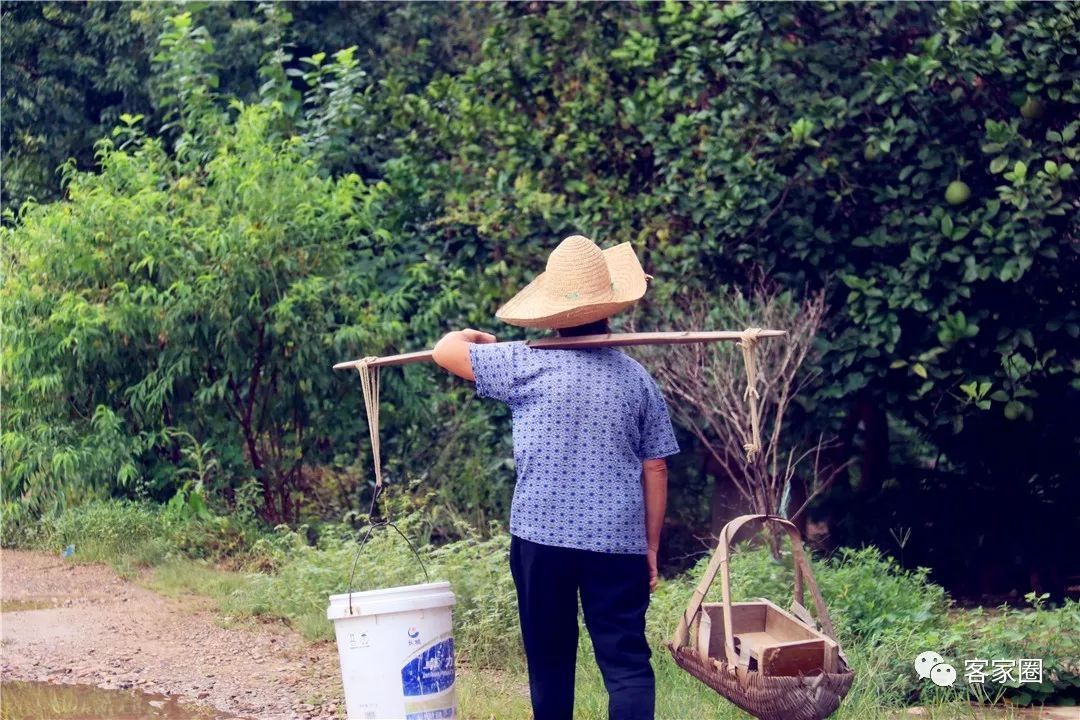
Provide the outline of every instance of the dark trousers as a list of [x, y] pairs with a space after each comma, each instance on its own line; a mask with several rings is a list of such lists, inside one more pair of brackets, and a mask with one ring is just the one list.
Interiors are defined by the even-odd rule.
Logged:
[[578, 592], [585, 620], [609, 697], [608, 717], [612, 720], [653, 719], [655, 700], [655, 684], [645, 632], [645, 615], [649, 600], [649, 577], [645, 555], [611, 554], [537, 544], [514, 536], [511, 541], [510, 562], [518, 598], [520, 622], [528, 666], [531, 698], [535, 720], [570, 720], [573, 715], [574, 682], [578, 636]]

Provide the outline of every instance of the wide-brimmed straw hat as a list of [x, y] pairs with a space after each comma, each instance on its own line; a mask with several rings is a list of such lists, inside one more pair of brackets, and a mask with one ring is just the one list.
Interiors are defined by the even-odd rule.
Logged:
[[602, 251], [592, 240], [580, 235], [565, 238], [550, 255], [545, 270], [497, 311], [496, 316], [505, 322], [521, 327], [556, 329], [581, 325], [607, 318], [630, 306], [645, 294], [648, 278], [629, 242]]

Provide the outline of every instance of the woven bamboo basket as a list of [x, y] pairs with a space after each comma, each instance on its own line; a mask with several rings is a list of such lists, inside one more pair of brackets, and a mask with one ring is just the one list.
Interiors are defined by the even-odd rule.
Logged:
[[[666, 644], [677, 664], [740, 708], [761, 720], [823, 720], [837, 709], [855, 678], [838, 644], [828, 612], [802, 548], [802, 540], [796, 527], [782, 518], [764, 515], [745, 515], [732, 520], [721, 531], [717, 549], [678, 626], [672, 640]], [[766, 600], [732, 604], [730, 593], [729, 555], [731, 542], [738, 530], [752, 520], [781, 524], [792, 541], [795, 575], [792, 609], [789, 614]], [[720, 570], [722, 603], [703, 603], [703, 598]], [[815, 604], [820, 631], [803, 604], [805, 581]], [[696, 640], [692, 647], [689, 643], [692, 634]]]

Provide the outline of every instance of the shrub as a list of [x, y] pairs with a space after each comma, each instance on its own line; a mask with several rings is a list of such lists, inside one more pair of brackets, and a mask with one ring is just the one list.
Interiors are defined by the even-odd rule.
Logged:
[[[425, 575], [405, 541], [389, 528], [376, 529], [359, 554], [357, 533], [347, 528], [326, 529], [315, 546], [308, 545], [302, 534], [281, 528], [276, 535], [256, 545], [254, 553], [277, 568], [272, 575], [254, 575], [252, 582], [225, 603], [225, 612], [288, 618], [304, 635], [312, 639], [332, 639], [334, 629], [325, 616], [329, 596], [347, 591], [352, 564], [356, 563], [352, 589], [360, 591], [425, 582]], [[422, 547], [419, 551], [431, 581], [450, 580], [455, 594], [455, 640], [464, 657], [473, 664], [505, 666], [520, 659], [516, 609], [516, 598], [507, 563], [509, 536], [500, 532], [485, 540], [474, 535], [436, 548]], [[410, 538], [422, 520], [416, 515], [401, 520], [399, 525]]]
[[[356, 175], [327, 180], [298, 141], [282, 139], [274, 129], [282, 114], [272, 107], [252, 106], [198, 129], [200, 144], [208, 149], [205, 163], [170, 156], [159, 140], [142, 136], [133, 118], [124, 142], [104, 140], [98, 146], [101, 173], [67, 173], [68, 202], [23, 205], [16, 227], [1, 229], [14, 261], [0, 289], [0, 311], [5, 319], [4, 383], [9, 402], [1, 445], [5, 454], [4, 495], [11, 514], [44, 512], [84, 498], [113, 494], [168, 499], [187, 475], [185, 453], [191, 440], [214, 455], [218, 468], [207, 490], [232, 492], [252, 477], [259, 483], [260, 515], [273, 522], [294, 519], [310, 465], [357, 452], [356, 405], [340, 400], [346, 378], [328, 371], [334, 361], [382, 346], [387, 337], [404, 334], [403, 314], [417, 327], [440, 317], [440, 292], [452, 293], [452, 283], [440, 278], [440, 289], [424, 289], [436, 277], [417, 257], [399, 260], [399, 242], [375, 220], [386, 186], [365, 184]], [[411, 311], [422, 296], [431, 314]]]
[[170, 543], [160, 506], [130, 501], [109, 501], [105, 502], [92, 502], [53, 516], [44, 517], [28, 538], [34, 547], [58, 553], [70, 546], [74, 548], [73, 561], [107, 562], [124, 571], [143, 565], [152, 565], [164, 560], [170, 551]]
[[152, 503], [126, 500], [95, 501], [43, 517], [33, 526], [25, 526], [18, 538], [18, 544], [57, 553], [73, 545], [75, 561], [107, 562], [126, 574], [138, 568], [156, 565], [169, 558], [204, 559], [230, 565], [246, 555], [260, 533], [256, 527], [225, 516], [216, 515], [205, 509], [201, 512], [191, 511], [190, 493], [178, 493], [173, 502], [164, 506]]
[[[204, 481], [209, 494], [231, 496], [252, 479], [259, 485], [259, 513], [270, 522], [295, 521], [315, 466], [355, 459], [359, 445], [352, 426], [358, 404], [341, 401], [345, 378], [328, 370], [335, 361], [436, 332], [453, 309], [462, 274], [449, 268], [424, 240], [400, 231], [408, 212], [398, 207], [386, 182], [365, 183], [356, 173], [330, 178], [321, 163], [349, 130], [363, 74], [351, 49], [314, 60], [307, 94], [265, 97], [251, 106], [220, 95], [211, 61], [212, 40], [187, 12], [166, 19], [156, 55], [155, 87], [167, 124], [160, 137], [146, 134], [142, 115], [122, 115], [120, 125], [96, 146], [98, 173], [63, 167], [65, 201], [42, 205], [28, 199], [0, 230], [10, 257], [0, 288], [0, 312], [5, 320], [5, 350], [0, 358], [7, 402], [3, 435], [5, 519], [22, 520], [87, 498], [120, 495], [163, 500], [172, 497], [188, 475], [193, 446], [218, 469]], [[398, 399], [400, 408], [414, 411], [388, 416], [387, 429], [417, 427], [432, 416], [432, 403]], [[297, 134], [289, 132], [300, 104], [305, 108]]]

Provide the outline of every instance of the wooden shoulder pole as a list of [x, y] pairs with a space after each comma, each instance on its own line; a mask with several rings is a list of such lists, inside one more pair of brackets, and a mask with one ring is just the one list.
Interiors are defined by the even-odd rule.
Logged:
[[[684, 331], [672, 332], [614, 333], [563, 338], [555, 337], [526, 341], [526, 345], [533, 348], [552, 349], [581, 349], [586, 348], [643, 345], [663, 345], [729, 341], [740, 341], [743, 337], [743, 331], [709, 331], [697, 332]], [[408, 353], [381, 357], [368, 361], [368, 367], [384, 367], [432, 361], [432, 349]], [[338, 370], [355, 368], [362, 360], [353, 360], [334, 364], [333, 369]], [[779, 337], [785, 335], [787, 331], [773, 330], [761, 330], [756, 337]]]

